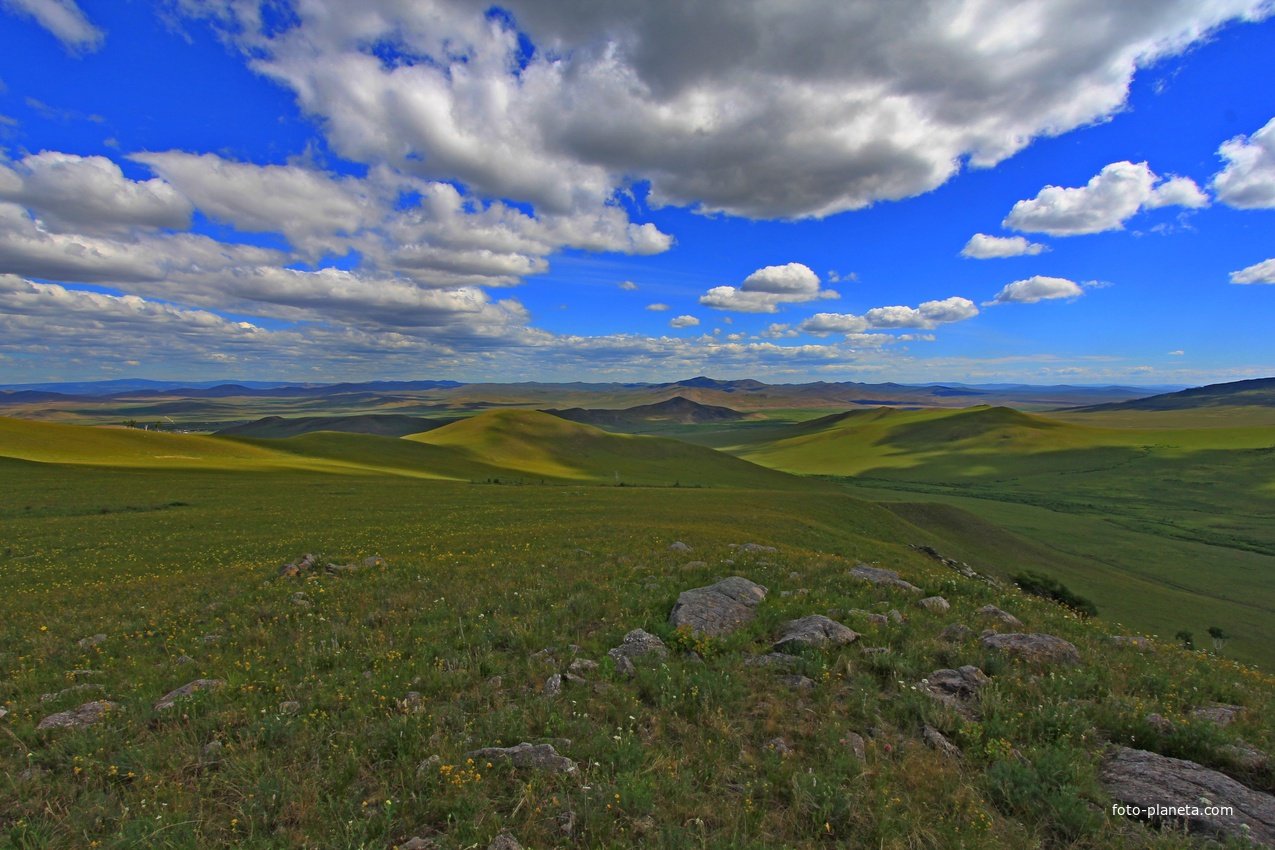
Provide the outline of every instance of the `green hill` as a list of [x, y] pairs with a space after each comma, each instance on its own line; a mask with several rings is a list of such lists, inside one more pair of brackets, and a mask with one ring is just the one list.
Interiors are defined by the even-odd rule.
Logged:
[[686, 425], [733, 422], [746, 418], [745, 414], [728, 407], [702, 404], [679, 395], [665, 401], [619, 409], [575, 408], [561, 410], [549, 409], [543, 412], [571, 421], [603, 427], [625, 429], [667, 424]]
[[1158, 411], [1181, 410], [1216, 407], [1275, 407], [1275, 377], [1215, 384], [1123, 402], [1089, 406], [1078, 410], [1094, 412], [1126, 410]]
[[784, 488], [803, 486], [799, 480], [707, 448], [663, 438], [615, 434], [538, 411], [504, 410], [487, 412], [405, 439], [461, 451], [477, 462], [520, 475], [597, 482], [693, 486], [779, 487]]
[[258, 438], [286, 438], [322, 431], [363, 434], [387, 437], [399, 437], [422, 432], [447, 424], [450, 420], [439, 420], [396, 414], [366, 414], [350, 416], [328, 416], [294, 417], [269, 416], [250, 422], [225, 428], [214, 433], [219, 436], [228, 436]]

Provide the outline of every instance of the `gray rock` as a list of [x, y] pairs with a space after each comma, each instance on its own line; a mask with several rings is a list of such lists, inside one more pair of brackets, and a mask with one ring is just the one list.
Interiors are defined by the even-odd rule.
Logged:
[[560, 831], [565, 837], [570, 838], [574, 837], [577, 819], [576, 813], [570, 809], [559, 813], [556, 819], [557, 824]]
[[67, 677], [74, 680], [77, 679], [96, 678], [104, 675], [103, 671], [87, 669], [77, 669], [66, 672]]
[[194, 659], [188, 655], [182, 654], [175, 659], [173, 663], [180, 665], [185, 665], [189, 664], [194, 663]]
[[0, 720], [7, 716], [8, 710], [0, 706]]
[[940, 596], [931, 596], [918, 600], [918, 605], [933, 613], [938, 614], [947, 613], [950, 609], [950, 605], [944, 597]]
[[984, 648], [1001, 652], [1027, 662], [1046, 665], [1067, 665], [1079, 663], [1081, 657], [1076, 647], [1068, 641], [1051, 635], [1040, 633], [1007, 633], [990, 635], [982, 638], [981, 643]]
[[986, 618], [992, 619], [1006, 626], [1014, 628], [1023, 628], [1023, 623], [1013, 615], [989, 604], [977, 609], [976, 613]]
[[417, 775], [422, 776], [437, 770], [442, 761], [441, 756], [437, 754], [433, 754], [419, 763], [417, 767]]
[[784, 675], [779, 677], [779, 682], [788, 687], [794, 690], [805, 691], [813, 690], [816, 686], [813, 680], [805, 676], [792, 674], [794, 675]]
[[1158, 713], [1151, 713], [1145, 716], [1145, 721], [1154, 730], [1162, 734], [1167, 734], [1173, 730], [1173, 724], [1169, 719]]
[[200, 639], [203, 644], [208, 645], [216, 644], [222, 640], [223, 636], [217, 632], [203, 635]]
[[676, 628], [688, 628], [693, 632], [713, 637], [729, 634], [755, 617], [755, 607], [766, 598], [767, 589], [745, 578], [734, 576], [722, 580], [712, 585], [682, 592], [670, 613], [669, 622]]
[[292, 603], [298, 607], [309, 608], [311, 607], [313, 603], [311, 597], [304, 592], [299, 591], [292, 594], [290, 598]]
[[928, 695], [954, 710], [967, 719], [973, 719], [973, 715], [968, 703], [977, 697], [978, 692], [991, 681], [980, 669], [972, 665], [966, 665], [956, 669], [941, 669], [933, 671], [922, 683], [922, 690]]
[[1104, 765], [1099, 776], [1106, 789], [1117, 802], [1146, 811], [1154, 807], [1195, 806], [1201, 811], [1206, 807], [1230, 807], [1231, 814], [1190, 814], [1179, 817], [1155, 818], [1159, 822], [1184, 827], [1188, 832], [1199, 833], [1221, 839], [1247, 839], [1261, 846], [1275, 846], [1275, 797], [1249, 788], [1223, 774], [1189, 761], [1162, 756], [1151, 752], [1119, 747]]
[[224, 748], [224, 744], [219, 740], [215, 739], [205, 745], [201, 750], [204, 761], [211, 763], [215, 763], [220, 762]]
[[699, 560], [689, 561], [683, 564], [681, 568], [684, 570], [696, 570], [705, 568], [708, 566], [707, 562]]
[[523, 850], [522, 845], [507, 831], [502, 831], [487, 845], [487, 850]]
[[118, 704], [107, 701], [92, 701], [84, 704], [75, 709], [56, 713], [43, 718], [37, 725], [37, 730], [57, 729], [61, 728], [70, 729], [80, 729], [97, 723], [109, 712], [117, 708]]
[[1245, 711], [1244, 707], [1235, 705], [1221, 704], [1214, 704], [1194, 709], [1191, 713], [1192, 717], [1211, 723], [1219, 727], [1225, 727], [1230, 725], [1238, 719]]
[[844, 625], [821, 615], [812, 615], [783, 623], [780, 627], [780, 635], [773, 647], [778, 651], [788, 651], [795, 648], [808, 647], [842, 646], [857, 640], [859, 635]]
[[917, 593], [923, 592], [920, 588], [900, 578], [899, 573], [887, 569], [871, 567], [864, 564], [859, 564], [850, 570], [849, 576], [881, 586], [894, 587]]
[[776, 737], [766, 742], [765, 747], [774, 752], [783, 759], [792, 755], [793, 751], [791, 747], [783, 737]]
[[667, 646], [659, 637], [649, 633], [642, 629], [634, 629], [625, 635], [620, 645], [608, 651], [608, 655], [617, 661], [617, 669], [620, 665], [619, 659], [623, 657], [631, 663], [636, 659], [649, 659], [662, 660], [668, 657], [669, 652]]
[[383, 568], [387, 566], [387, 562], [383, 558], [378, 555], [374, 555], [365, 558], [360, 562], [360, 566], [364, 569]]
[[572, 760], [560, 755], [551, 744], [532, 744], [524, 742], [512, 747], [488, 747], [469, 752], [465, 755], [476, 760], [505, 761], [520, 769], [528, 769], [551, 773], [575, 773], [578, 769], [577, 764]]
[[776, 547], [763, 545], [749, 542], [741, 545], [734, 545], [730, 546], [738, 553], [743, 554], [752, 554], [775, 553], [778, 551]]
[[293, 700], [288, 700], [280, 703], [278, 709], [280, 714], [285, 715], [294, 715], [300, 711], [301, 705], [299, 701]]
[[1114, 645], [1124, 647], [1130, 647], [1142, 651], [1154, 651], [1155, 647], [1153, 642], [1148, 638], [1140, 636], [1112, 636], [1109, 641]]
[[962, 642], [973, 637], [974, 632], [965, 625], [958, 623], [953, 623], [944, 628], [939, 634], [939, 638], [947, 642], [956, 643]]
[[41, 781], [47, 775], [48, 771], [40, 766], [33, 766], [24, 769], [17, 774], [18, 780], [30, 782]]
[[61, 690], [56, 692], [43, 694], [38, 700], [42, 703], [51, 702], [62, 698], [69, 695], [84, 693], [90, 691], [105, 691], [105, 686], [95, 683], [81, 683]]
[[217, 689], [225, 686], [225, 681], [220, 679], [197, 679], [169, 692], [154, 704], [154, 710], [165, 710], [174, 706], [178, 700], [185, 698], [199, 691]]
[[801, 659], [792, 655], [776, 652], [766, 654], [750, 656], [744, 659], [744, 665], [775, 669], [789, 672], [798, 668]]
[[562, 675], [558, 673], [554, 673], [544, 682], [543, 691], [544, 696], [552, 698], [560, 695], [563, 685], [563, 679]]
[[570, 663], [568, 670], [573, 674], [580, 676], [595, 672], [599, 667], [599, 663], [590, 659], [577, 658]]
[[78, 645], [82, 648], [91, 648], [107, 640], [107, 635], [103, 633], [98, 633], [91, 636], [83, 638], [78, 641]]
[[632, 677], [636, 675], [636, 669], [634, 664], [628, 656], [624, 655], [610, 655], [613, 659], [618, 674], [625, 677]]
[[865, 646], [861, 648], [861, 653], [866, 656], [877, 656], [889, 654], [892, 650], [888, 647], [869, 647]]
[[958, 758], [962, 755], [959, 748], [948, 740], [941, 732], [927, 724], [923, 729], [923, 739], [928, 746], [945, 755], [954, 758]]
[[416, 836], [397, 846], [396, 850], [438, 850], [439, 846], [435, 840]]
[[693, 551], [692, 547], [681, 541], [676, 541], [669, 546], [670, 551], [682, 553], [688, 553]]
[[903, 624], [906, 622], [906, 618], [896, 609], [891, 609], [886, 615], [888, 620], [893, 622], [896, 624]]
[[848, 732], [840, 741], [848, 747], [849, 747], [859, 761], [864, 761], [866, 758], [866, 743], [864, 738], [856, 732]]
[[1264, 770], [1269, 765], [1269, 756], [1262, 751], [1243, 741], [1221, 747], [1219, 752], [1245, 770], [1254, 771]]

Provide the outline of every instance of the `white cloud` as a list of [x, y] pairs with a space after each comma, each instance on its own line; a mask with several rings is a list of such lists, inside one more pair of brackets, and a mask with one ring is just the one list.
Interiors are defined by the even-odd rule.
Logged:
[[3, 5], [19, 12], [28, 14], [63, 43], [66, 48], [73, 51], [91, 51], [97, 49], [104, 40], [105, 33], [90, 22], [74, 0], [3, 0]]
[[962, 321], [977, 315], [979, 311], [973, 302], [963, 297], [955, 296], [945, 299], [925, 302], [915, 308], [906, 306], [886, 306], [869, 309], [863, 315], [831, 313], [816, 313], [798, 326], [801, 331], [817, 335], [833, 333], [855, 334], [870, 330], [901, 329], [932, 329], [940, 325]]
[[1002, 288], [992, 301], [985, 302], [986, 305], [1013, 303], [1036, 303], [1040, 301], [1067, 298], [1074, 298], [1083, 295], [1083, 288], [1071, 280], [1060, 278], [1037, 275], [1030, 278], [1013, 282]]
[[1049, 249], [1044, 244], [1030, 242], [1023, 236], [999, 237], [976, 232], [969, 240], [960, 253], [962, 257], [982, 259], [997, 258], [1004, 258], [1027, 255], [1037, 255]]
[[117, 164], [102, 155], [86, 157], [51, 151], [27, 156], [8, 166], [0, 162], [0, 199], [19, 203], [37, 212], [48, 226], [56, 230], [101, 232], [136, 227], [185, 229], [189, 224], [193, 207], [171, 185], [160, 179], [137, 181], [126, 178]]
[[658, 312], [667, 311], [671, 308], [668, 304], [656, 302], [658, 303], [654, 303], [648, 304], [645, 309], [649, 311], [654, 311]]
[[1235, 284], [1275, 284], [1275, 257], [1255, 264], [1230, 274], [1230, 283]]
[[1213, 178], [1212, 187], [1219, 200], [1231, 206], [1243, 209], [1275, 208], [1275, 117], [1250, 137], [1238, 136], [1222, 144], [1218, 153], [1228, 164]]
[[819, 289], [819, 276], [802, 263], [794, 263], [764, 267], [753, 272], [738, 286], [715, 286], [699, 299], [700, 304], [716, 309], [750, 313], [777, 313], [779, 304], [807, 302], [818, 299], [835, 299], [840, 296], [835, 291]]
[[312, 0], [296, 8], [296, 26], [271, 28], [253, 0], [185, 1], [182, 8], [217, 21], [245, 48], [255, 70], [292, 89], [302, 109], [319, 119], [335, 152], [361, 162], [382, 163], [431, 179], [459, 180], [482, 196], [525, 200], [548, 212], [597, 207], [633, 181], [650, 180], [651, 200], [758, 218], [821, 216], [930, 191], [950, 179], [967, 159], [975, 167], [993, 166], [1043, 135], [1057, 135], [1112, 115], [1124, 106], [1135, 70], [1182, 51], [1228, 21], [1261, 18], [1270, 10], [1265, 0], [1170, 0], [1141, 3], [1059, 0], [1009, 6], [969, 1], [942, 6], [851, 3], [774, 4], [760, 0], [721, 0], [692, 4], [549, 3], [513, 0], [503, 5], [538, 50], [524, 56], [517, 30], [470, 3]]
[[1169, 351], [1167, 355], [1174, 356], [1185, 356], [1185, 351], [1180, 349], [1178, 350]]
[[617, 284], [618, 288], [624, 291], [635, 291], [639, 289], [637, 284], [629, 280], [625, 280]]
[[692, 327], [700, 325], [700, 321], [697, 317], [690, 315], [680, 315], [670, 320], [669, 325], [674, 328], [681, 328]]
[[1028, 232], [1041, 232], [1057, 236], [1089, 234], [1122, 229], [1125, 221], [1143, 209], [1174, 205], [1196, 208], [1207, 205], [1208, 199], [1189, 178], [1173, 177], [1164, 180], [1151, 171], [1147, 164], [1122, 161], [1107, 165], [1083, 187], [1069, 188], [1047, 185], [1035, 198], [1017, 202], [1003, 223], [1005, 227]]

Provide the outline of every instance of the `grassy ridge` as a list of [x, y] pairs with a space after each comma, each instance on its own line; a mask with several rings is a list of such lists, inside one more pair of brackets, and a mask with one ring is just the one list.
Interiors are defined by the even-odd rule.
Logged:
[[[1188, 847], [1185, 840], [1106, 815], [1096, 776], [1104, 739], [1128, 741], [1235, 771], [1221, 747], [1239, 736], [1269, 750], [1275, 741], [1275, 680], [1229, 663], [1166, 647], [1149, 655], [1109, 646], [1100, 625], [1083, 624], [1052, 605], [961, 578], [906, 547], [927, 533], [898, 514], [836, 492], [564, 486], [497, 487], [387, 475], [330, 475], [295, 469], [241, 470], [110, 468], [0, 460], [6, 498], [0, 501], [0, 605], [0, 701], [8, 711], [0, 754], [0, 841], [15, 847], [389, 847], [413, 835], [433, 835], [445, 849], [482, 846], [506, 826], [527, 846], [730, 848], [862, 846], [889, 848]], [[1085, 661], [1046, 677], [986, 656], [973, 640], [949, 645], [936, 636], [950, 621], [985, 626], [972, 612], [989, 601], [1012, 610], [1035, 628], [1074, 640]], [[734, 572], [771, 587], [756, 622], [726, 640], [693, 640], [668, 630], [666, 616], [678, 593]], [[743, 655], [765, 651], [781, 620], [816, 612], [843, 617], [888, 654], [870, 657], [854, 646], [804, 655], [798, 671], [816, 682], [813, 691], [791, 691], [770, 672], [742, 664]], [[581, 766], [577, 778], [538, 776], [464, 760], [468, 749], [550, 739]], [[931, 670], [976, 663], [995, 677], [969, 723], [913, 690]], [[39, 700], [86, 679], [67, 675], [83, 668], [121, 708], [84, 732], [36, 733], [38, 718], [89, 698], [80, 692]], [[604, 653], [636, 626], [658, 633], [674, 648], [670, 659], [627, 680], [613, 673]], [[858, 559], [892, 567], [954, 604], [947, 616], [912, 607], [913, 597], [849, 580], [845, 571]], [[279, 580], [276, 565], [310, 549], [344, 560], [380, 553], [390, 566], [349, 576]], [[553, 667], [533, 653], [570, 644], [604, 666], [555, 700], [540, 692]], [[167, 690], [200, 676], [224, 678], [228, 684], [161, 714], [150, 704]], [[1213, 700], [1244, 703], [1249, 713], [1224, 732], [1190, 719], [1189, 709]], [[849, 608], [904, 609], [908, 622], [879, 627], [847, 618]], [[959, 763], [921, 744], [924, 724], [936, 726], [965, 750]], [[750, 540], [780, 547], [774, 555], [740, 556], [727, 545]], [[568, 810], [576, 815], [575, 839], [564, 839], [557, 818]], [[1172, 719], [1168, 733], [1146, 726], [1150, 710]], [[852, 732], [868, 737], [862, 761], [847, 743]], [[421, 694], [420, 712], [399, 705], [409, 690]], [[1275, 776], [1238, 774], [1260, 787], [1275, 787]], [[694, 545], [691, 556], [668, 551], [675, 538]], [[107, 638], [82, 648], [77, 639], [100, 631]]]

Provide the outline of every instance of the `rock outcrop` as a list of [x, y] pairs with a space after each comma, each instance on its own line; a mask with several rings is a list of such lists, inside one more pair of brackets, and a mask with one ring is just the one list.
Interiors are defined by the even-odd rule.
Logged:
[[467, 758], [496, 762], [504, 761], [519, 769], [527, 769], [550, 773], [575, 773], [579, 768], [574, 761], [559, 754], [551, 744], [533, 744], [524, 742], [512, 747], [491, 747], [475, 750], [466, 754]]
[[827, 646], [840, 646], [848, 644], [858, 639], [859, 635], [844, 625], [821, 615], [812, 615], [783, 623], [780, 628], [780, 634], [774, 645], [774, 649], [779, 652], [790, 652], [794, 649], [804, 647], [820, 648]]
[[1076, 647], [1068, 641], [1051, 635], [1040, 633], [1006, 633], [988, 635], [982, 638], [981, 643], [984, 648], [1000, 652], [1030, 663], [1050, 666], [1055, 665], [1067, 665], [1079, 663], [1081, 657]]
[[689, 628], [692, 632], [712, 637], [716, 637], [728, 634], [751, 621], [755, 615], [755, 608], [767, 596], [767, 588], [741, 577], [733, 576], [711, 585], [682, 592], [670, 613], [669, 622], [676, 628]]

